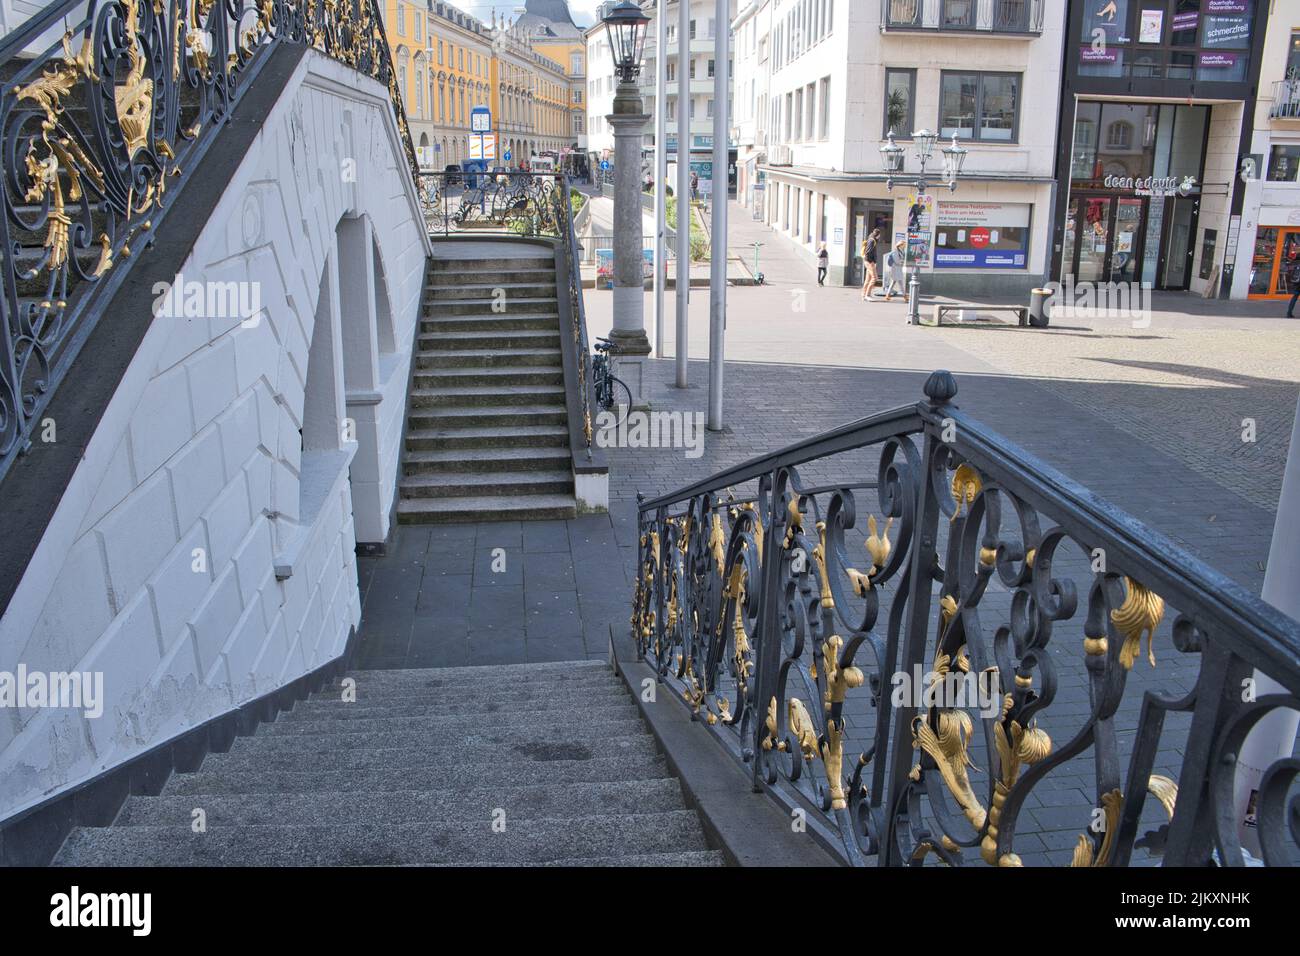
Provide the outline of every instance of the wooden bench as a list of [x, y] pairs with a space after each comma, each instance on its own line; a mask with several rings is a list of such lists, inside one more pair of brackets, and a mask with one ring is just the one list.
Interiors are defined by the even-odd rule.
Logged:
[[[1025, 306], [1001, 305], [978, 305], [950, 303], [950, 304], [934, 304], [932, 315], [928, 318], [922, 314], [921, 325], [936, 326], [943, 326], [946, 314], [968, 311], [980, 314], [992, 312], [997, 313], [1010, 313], [1016, 315], [1018, 326], [1025, 327], [1030, 326], [1029, 315], [1029, 308]], [[951, 322], [947, 324], [961, 324]]]

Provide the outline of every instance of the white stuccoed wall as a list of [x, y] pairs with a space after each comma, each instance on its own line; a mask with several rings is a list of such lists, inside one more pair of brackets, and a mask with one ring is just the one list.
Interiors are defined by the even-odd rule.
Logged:
[[[0, 624], [0, 669], [103, 671], [104, 716], [88, 720], [80, 711], [0, 709], [0, 820], [337, 658], [360, 614], [354, 542], [384, 540], [394, 492], [408, 372], [428, 245], [386, 93], [379, 84], [309, 50], [246, 156], [181, 270], [185, 281], [260, 282], [261, 320], [244, 324], [235, 318], [156, 318], [124, 376]], [[322, 372], [321, 422], [356, 420], [356, 442], [348, 443], [329, 426], [308, 455], [300, 450], [309, 354]]]

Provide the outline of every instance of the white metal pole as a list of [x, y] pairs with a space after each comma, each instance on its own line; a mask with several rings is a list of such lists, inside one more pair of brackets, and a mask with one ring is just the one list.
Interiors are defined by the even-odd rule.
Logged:
[[708, 429], [719, 432], [723, 427], [722, 397], [724, 364], [727, 290], [727, 242], [729, 163], [729, 69], [730, 39], [729, 0], [715, 0], [715, 68], [712, 178], [710, 207], [712, 211], [711, 227], [709, 385]]
[[656, 9], [655, 119], [655, 140], [654, 213], [655, 228], [654, 251], [654, 299], [655, 355], [662, 359], [665, 349], [666, 234], [667, 146], [666, 138], [667, 54], [667, 0], [657, 0]]
[[[1261, 597], [1267, 602], [1293, 618], [1300, 619], [1300, 409], [1297, 409]], [[1234, 783], [1234, 798], [1242, 846], [1257, 857], [1261, 851], [1255, 827], [1245, 822], [1254, 816], [1250, 800], [1264, 773], [1271, 764], [1292, 754], [1300, 724], [1300, 712], [1280, 708], [1266, 715], [1247, 735], [1237, 759]], [[1282, 685], [1257, 670], [1254, 675], [1254, 694], [1255, 698], [1288, 692]]]
[[676, 66], [678, 77], [677, 118], [677, 157], [676, 216], [677, 248], [675, 276], [676, 286], [675, 381], [677, 387], [686, 388], [688, 384], [688, 313], [691, 257], [690, 246], [690, 228], [692, 212], [690, 201], [690, 44], [690, 0], [678, 0], [677, 57]]

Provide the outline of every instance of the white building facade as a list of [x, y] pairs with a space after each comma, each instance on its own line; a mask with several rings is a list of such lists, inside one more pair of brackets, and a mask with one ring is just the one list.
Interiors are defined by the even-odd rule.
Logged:
[[[690, 4], [686, 67], [689, 81], [690, 161], [703, 181], [711, 181], [715, 99], [716, 44], [717, 30], [727, 30], [727, 23], [718, 24], [714, 0], [694, 0]], [[597, 162], [613, 156], [613, 132], [606, 118], [611, 112], [617, 83], [605, 28], [599, 21], [586, 32], [588, 47], [588, 150]], [[678, 147], [677, 131], [680, 85], [679, 3], [670, 1], [662, 4], [667, 20], [667, 68], [666, 113], [669, 162], [675, 164]], [[655, 79], [659, 53], [657, 47], [657, 20], [660, 3], [643, 0], [641, 7], [651, 19], [647, 29], [640, 85], [645, 111], [653, 117], [655, 105]], [[644, 140], [646, 162], [653, 164], [649, 154], [654, 148], [655, 128], [653, 118], [647, 125]], [[735, 142], [731, 142], [729, 177], [735, 183]], [[729, 17], [736, 14], [737, 0], [729, 0]]]
[[[886, 3], [839, 0], [754, 0], [736, 21], [737, 132], [754, 141], [741, 151], [742, 201], [812, 262], [822, 242], [830, 253], [830, 282], [853, 285], [863, 282], [862, 242], [877, 227], [887, 246], [905, 235], [913, 211], [921, 240], [912, 248], [926, 292], [1013, 296], [1042, 283], [1049, 270], [1056, 133], [1064, 20], [1064, 6], [1027, 0], [967, 0], [958, 19], [956, 6], [912, 0]], [[905, 180], [921, 171], [909, 134], [920, 129], [935, 131], [948, 143], [955, 134], [969, 153], [956, 193], [941, 185], [942, 161], [937, 148], [929, 167], [930, 199], [919, 204]], [[880, 149], [890, 129], [907, 152], [906, 173], [890, 192]]]
[[1288, 8], [1280, 2], [1272, 10], [1264, 43], [1258, 96], [1253, 106], [1253, 131], [1248, 168], [1242, 172], [1246, 180], [1237, 262], [1250, 264], [1250, 269], [1236, 269], [1232, 290], [1232, 298], [1289, 299], [1294, 290], [1285, 278], [1289, 265], [1300, 256], [1300, 8]]

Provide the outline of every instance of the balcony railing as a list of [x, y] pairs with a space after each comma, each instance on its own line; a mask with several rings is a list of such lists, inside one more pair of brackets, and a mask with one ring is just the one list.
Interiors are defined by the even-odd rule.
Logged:
[[1271, 117], [1281, 119], [1300, 119], [1300, 79], [1289, 79], [1274, 83], [1272, 112]]
[[[924, 401], [841, 427], [639, 505], [639, 546], [631, 625], [637, 653], [751, 778], [748, 785], [766, 791], [851, 864], [907, 865], [976, 863], [1015, 867], [1028, 847], [1045, 854], [1033, 811], [1050, 792], [1058, 809], [1064, 777], [1092, 795], [1078, 801], [1072, 866], [1243, 864], [1233, 800], [1235, 758], [1247, 733], [1267, 714], [1300, 707], [1300, 624], [958, 409], [953, 376], [936, 371], [926, 383]], [[1300, 859], [1294, 797], [1300, 763], [1288, 757], [1266, 767], [1255, 802], [1256, 831], [1266, 865], [1294, 865]], [[1246, 694], [1259, 671], [1286, 688], [1276, 693]]]
[[[282, 44], [310, 46], [387, 86], [413, 178], [418, 169], [377, 0], [229, 0], [219, 3], [65, 0], [52, 4], [0, 41], [0, 137], [3, 143], [3, 184], [0, 188], [0, 247], [4, 285], [0, 309], [0, 479], [29, 447], [44, 410], [133, 263], [145, 259], [154, 233], [273, 50]], [[44, 43], [53, 30], [62, 35], [50, 46]]]
[[1044, 14], [1044, 0], [882, 0], [882, 26], [885, 31], [932, 31], [962, 33], [984, 33], [1035, 36], [1042, 33]]

